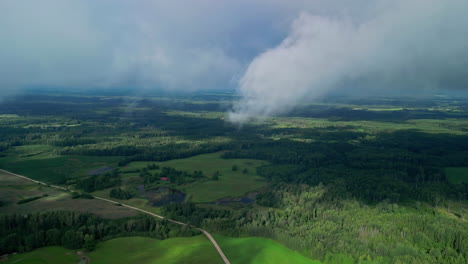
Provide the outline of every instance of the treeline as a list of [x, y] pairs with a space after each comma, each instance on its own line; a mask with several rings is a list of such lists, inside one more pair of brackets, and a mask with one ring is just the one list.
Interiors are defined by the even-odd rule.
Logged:
[[[186, 223], [189, 223], [194, 226], [201, 227], [204, 219], [215, 219], [217, 218], [230, 219], [234, 216], [232, 211], [228, 209], [219, 209], [215, 210], [208, 208], [197, 207], [194, 203], [185, 203], [181, 204], [177, 203], [170, 203], [161, 207], [161, 213], [169, 218], [174, 218]], [[226, 232], [235, 231], [233, 228], [226, 228], [225, 230]], [[245, 213], [248, 211], [241, 211]]]
[[134, 196], [134, 192], [127, 191], [123, 190], [120, 188], [114, 188], [112, 189], [111, 189], [109, 194], [111, 198], [121, 199], [122, 200], [127, 200], [133, 197]]
[[331, 118], [338, 120], [348, 121], [359, 120], [391, 121], [392, 120], [398, 121], [412, 119], [440, 119], [449, 118], [455, 116], [448, 113], [425, 109], [410, 110], [406, 109], [390, 111], [368, 111], [367, 109], [359, 110], [343, 107], [339, 107], [341, 108], [316, 109], [302, 108], [297, 109], [286, 115], [293, 117]]
[[59, 147], [65, 147], [76, 146], [80, 145], [93, 144], [97, 143], [97, 141], [96, 139], [88, 138], [81, 138], [77, 137], [79, 138], [69, 138], [61, 140], [54, 141], [52, 144]]
[[81, 189], [86, 192], [91, 192], [108, 188], [120, 185], [121, 183], [121, 178], [119, 174], [119, 170], [112, 170], [112, 171], [104, 173], [104, 174], [93, 176], [88, 177], [82, 180], [79, 180], [76, 186], [77, 188]]
[[130, 141], [129, 143], [121, 142], [117, 143], [113, 142], [109, 142], [109, 145], [80, 145], [72, 147], [66, 147], [59, 151], [59, 155], [76, 155], [99, 156], [121, 156], [125, 157], [117, 164], [120, 166], [124, 166], [133, 161], [165, 161], [175, 159], [185, 158], [201, 154], [216, 152], [222, 150], [227, 149], [228, 145], [223, 143], [203, 144], [180, 144], [166, 143], [158, 145], [156, 149], [149, 146], [132, 146]]
[[69, 249], [74, 249], [83, 248], [87, 250], [93, 250], [97, 242], [115, 237], [128, 236], [145, 236], [159, 239], [163, 239], [180, 236], [191, 236], [200, 234], [197, 230], [184, 226], [176, 225], [169, 222], [144, 215], [140, 215], [133, 217], [113, 220], [103, 219], [91, 214], [63, 211], [36, 213], [23, 215], [13, 214], [0, 216], [0, 254], [6, 254], [16, 252], [23, 252], [30, 251], [36, 248], [48, 246], [63, 246]]
[[183, 144], [170, 144], [162, 146], [157, 149], [151, 149], [145, 148], [141, 151], [132, 155], [125, 155], [129, 157], [124, 158], [117, 164], [120, 166], [124, 166], [131, 162], [138, 161], [165, 161], [175, 159], [179, 159], [186, 158], [197, 155], [215, 152], [227, 149], [229, 148], [228, 144], [221, 143], [219, 144], [203, 144], [199, 145]]
[[49, 194], [44, 194], [40, 196], [36, 196], [28, 198], [23, 199], [18, 201], [17, 204], [23, 204], [33, 201], [40, 199], [44, 197], [47, 197], [48, 195]]

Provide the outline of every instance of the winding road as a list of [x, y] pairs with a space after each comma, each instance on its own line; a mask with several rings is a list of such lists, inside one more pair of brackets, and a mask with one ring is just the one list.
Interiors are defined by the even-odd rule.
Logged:
[[[108, 199], [96, 196], [93, 196], [93, 198], [115, 204], [118, 204], [124, 207], [144, 213], [158, 218], [163, 219], [176, 224], [187, 226], [187, 224], [171, 219], [165, 217], [145, 210], [132, 206], [118, 202]], [[216, 241], [212, 236], [212, 235], [205, 230], [200, 228], [195, 228], [204, 234], [210, 241], [216, 249], [221, 257], [225, 264], [231, 264], [227, 258], [220, 247]], [[65, 191], [75, 191], [61, 186], [47, 184], [43, 182], [35, 180], [25, 176], [17, 174], [1, 169], [0, 168], [0, 172], [1, 172], [22, 178], [26, 180], [34, 182], [43, 185], [58, 189]]]

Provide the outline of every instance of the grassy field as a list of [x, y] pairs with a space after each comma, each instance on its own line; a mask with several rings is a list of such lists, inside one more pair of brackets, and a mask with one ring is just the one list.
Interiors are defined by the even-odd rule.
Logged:
[[258, 237], [244, 238], [230, 238], [222, 236], [214, 236], [221, 248], [222, 248], [232, 264], [240, 264], [244, 263], [257, 264], [319, 264], [320, 262], [311, 260], [279, 244], [272, 240]]
[[[109, 263], [117, 264], [124, 263], [154, 264], [158, 263], [177, 264], [196, 264], [200, 263], [209, 264], [219, 264], [223, 262], [213, 246], [206, 237], [202, 236], [183, 238], [174, 238], [163, 240], [141, 237], [128, 237], [112, 239], [98, 244], [96, 250], [86, 254], [92, 263], [100, 264]], [[310, 260], [295, 252], [290, 250], [271, 240], [262, 238], [232, 238], [216, 235], [216, 239], [232, 264], [319, 264], [319, 262]], [[76, 263], [78, 258], [75, 252], [59, 247], [47, 247], [27, 253], [15, 255], [7, 260], [4, 264], [59, 264]]]
[[[220, 264], [222, 261], [216, 250], [206, 237], [202, 236], [185, 238], [173, 238], [165, 240], [158, 240], [150, 238], [140, 237], [130, 237], [118, 238], [99, 243], [95, 251], [86, 254], [92, 263], [101, 264], [109, 263], [118, 264], [136, 263], [143, 264], [163, 263], [172, 264], [196, 264], [200, 263], [211, 264]], [[32, 252], [16, 255], [11, 257], [6, 261], [0, 263], [11, 264], [76, 264], [78, 259], [75, 252], [59, 247], [48, 247], [36, 250]]]
[[[205, 154], [183, 159], [179, 159], [162, 162], [135, 162], [131, 163], [124, 170], [131, 170], [144, 168], [149, 164], [155, 163], [161, 167], [170, 167], [183, 171], [192, 172], [195, 170], [201, 170], [206, 176], [211, 177], [216, 171], [220, 171], [219, 181], [207, 180], [199, 181], [181, 187], [180, 189], [190, 196], [193, 202], [209, 202], [228, 197], [237, 197], [249, 192], [257, 190], [267, 185], [266, 180], [256, 174], [256, 167], [264, 165], [268, 162], [258, 160], [246, 159], [223, 159], [219, 156], [223, 153], [217, 153]], [[232, 171], [232, 165], [237, 165], [237, 171]], [[243, 169], [247, 169], [248, 173], [243, 173]]]
[[391, 131], [413, 129], [428, 133], [444, 133], [462, 135], [467, 135], [467, 119], [460, 118], [442, 119], [423, 119], [407, 120], [399, 122], [370, 121], [366, 120], [338, 121], [333, 121], [328, 119], [322, 118], [290, 117], [285, 118], [281, 117], [276, 117], [267, 121], [271, 128], [322, 128], [331, 127], [343, 129], [351, 129], [362, 132], [373, 133], [385, 131]]
[[[0, 213], [25, 213], [52, 210], [72, 210], [93, 213], [105, 218], [117, 218], [133, 216], [137, 214], [136, 212], [127, 208], [111, 204], [103, 201], [92, 199], [72, 199], [70, 194], [56, 189], [41, 185], [35, 184], [31, 182], [6, 173], [0, 172], [0, 200], [6, 204], [1, 207]], [[48, 196], [37, 200], [22, 204], [17, 204], [18, 201], [27, 198], [44, 195], [42, 194], [47, 194]]]
[[157, 240], [149, 238], [139, 237], [130, 237], [113, 239], [102, 243], [98, 245], [97, 249], [89, 254], [92, 263], [139, 263], [143, 264], [158, 263], [166, 263], [170, 264], [185, 263], [196, 263], [217, 264], [223, 262], [213, 246], [206, 237], [201, 236], [186, 238], [173, 238], [165, 240]]
[[43, 248], [27, 253], [19, 254], [9, 257], [7, 261], [0, 261], [0, 263], [9, 264], [71, 264], [75, 264], [78, 262], [79, 258], [74, 251], [65, 249], [61, 247], [49, 247]]
[[454, 184], [468, 183], [468, 167], [447, 167], [449, 168], [445, 168], [445, 174], [447, 175], [448, 181]]
[[47, 182], [56, 182], [65, 179], [70, 179], [82, 176], [86, 176], [88, 171], [97, 168], [107, 166], [115, 166], [120, 157], [107, 157], [101, 156], [97, 157], [91, 156], [59, 156], [53, 155], [54, 147], [41, 145], [27, 145], [15, 147], [7, 152], [7, 157], [0, 158], [0, 168], [20, 174], [39, 180]]

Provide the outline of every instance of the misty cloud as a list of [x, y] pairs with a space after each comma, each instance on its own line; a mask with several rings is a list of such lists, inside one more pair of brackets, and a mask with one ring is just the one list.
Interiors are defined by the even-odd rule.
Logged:
[[285, 112], [302, 102], [320, 97], [332, 89], [358, 87], [370, 89], [460, 89], [467, 88], [468, 64], [468, 18], [465, 13], [468, 9], [468, 2], [461, 0], [401, 0], [397, 1], [372, 1], [360, 12], [333, 13], [316, 15], [312, 12], [304, 12], [293, 22], [288, 36], [277, 46], [257, 56], [249, 66], [240, 81], [239, 89], [242, 99], [230, 114], [230, 119], [235, 122], [242, 122], [251, 118], [259, 118]]
[[139, 1], [115, 0], [85, 0], [81, 1], [65, 0], [22, 1], [12, 0], [2, 0], [0, 4], [0, 87], [2, 95], [8, 91], [17, 91], [23, 87], [108, 87], [123, 86], [138, 89], [152, 89], [156, 88], [193, 90], [198, 89], [215, 89], [232, 88], [237, 85], [237, 80], [250, 60], [261, 51], [272, 46], [272, 40], [277, 40], [282, 33], [274, 28], [275, 12], [254, 1], [201, 0], [195, 2], [178, 0], [172, 1], [145, 0]]

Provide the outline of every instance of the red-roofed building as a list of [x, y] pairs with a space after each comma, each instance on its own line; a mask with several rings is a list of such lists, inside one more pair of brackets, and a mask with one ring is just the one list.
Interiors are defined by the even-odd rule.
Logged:
[[163, 181], [167, 181], [169, 179], [166, 177], [162, 177], [161, 180]]

